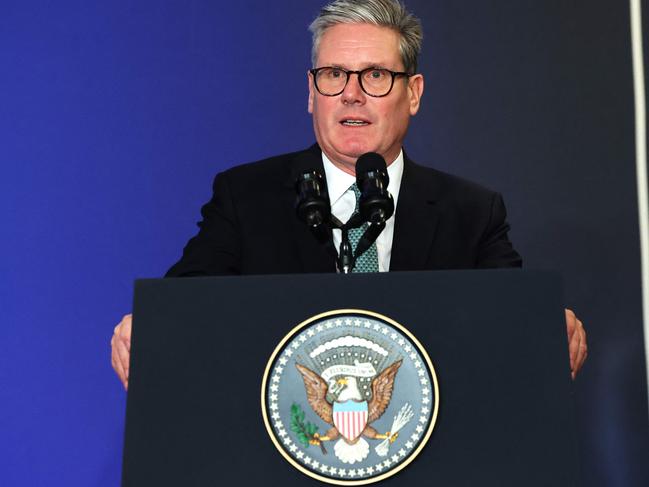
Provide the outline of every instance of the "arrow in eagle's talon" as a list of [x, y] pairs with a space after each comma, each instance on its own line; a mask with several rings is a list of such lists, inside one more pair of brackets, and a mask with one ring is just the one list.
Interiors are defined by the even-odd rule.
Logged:
[[[390, 443], [394, 443], [398, 437], [399, 435], [398, 431], [397, 433], [396, 431], [393, 435], [389, 436], [389, 438]], [[387, 434], [389, 435], [389, 433]]]

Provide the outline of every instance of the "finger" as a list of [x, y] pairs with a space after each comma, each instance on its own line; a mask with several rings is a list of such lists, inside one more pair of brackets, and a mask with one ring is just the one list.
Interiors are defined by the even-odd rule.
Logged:
[[114, 370], [118, 376], [121, 382], [124, 383], [126, 376], [122, 364], [120, 360], [113, 341], [111, 357], [111, 363]]
[[587, 354], [587, 347], [585, 337], [585, 333], [578, 332], [581, 337], [579, 341], [578, 352], [575, 358], [574, 363], [571, 369], [573, 379], [577, 376], [585, 361]]
[[126, 348], [123, 344], [118, 347], [118, 357], [124, 373], [123, 380], [127, 380], [129, 376], [130, 362], [130, 354]]
[[115, 371], [122, 382], [125, 380], [127, 374], [124, 368], [121, 358], [120, 358], [117, 345], [116, 344], [113, 348], [111, 356], [111, 362]]
[[581, 336], [579, 332], [572, 333], [572, 337], [569, 342], [569, 350], [570, 364], [570, 368], [574, 371], [578, 356], [580, 346]]
[[565, 308], [565, 315], [567, 330], [568, 340], [570, 341], [573, 337], [576, 327], [576, 316], [572, 310]]
[[130, 337], [132, 326], [132, 316], [133, 315], [129, 314], [123, 317], [121, 322], [121, 326], [123, 334], [126, 336], [126, 335]]
[[121, 343], [125, 346], [127, 351], [130, 353], [131, 344], [130, 333], [125, 333], [123, 328], [118, 338]]
[[132, 315], [125, 315], [122, 319], [114, 328], [114, 334], [120, 336], [129, 337], [131, 332], [132, 324]]
[[578, 327], [575, 333], [575, 337], [577, 337], [577, 342], [578, 342], [576, 355], [575, 360], [574, 368], [577, 369], [580, 363], [583, 356], [583, 340], [584, 342], [583, 330]]
[[130, 340], [132, 324], [132, 315], [128, 314], [123, 317], [119, 324], [114, 327], [114, 333], [111, 339], [111, 363], [120, 380], [127, 390], [130, 362]]
[[574, 369], [575, 374], [580, 370], [584, 363], [587, 355], [588, 350], [587, 343], [587, 339], [585, 331], [581, 322], [578, 322], [579, 327], [577, 333], [580, 337], [577, 355], [575, 360]]
[[130, 352], [131, 343], [132, 325], [132, 315], [129, 314], [124, 316], [120, 325], [119, 335], [124, 342], [129, 352]]
[[121, 365], [124, 372], [124, 379], [128, 379], [129, 374], [130, 362], [130, 354], [126, 346], [121, 340], [116, 340], [116, 349], [117, 355]]

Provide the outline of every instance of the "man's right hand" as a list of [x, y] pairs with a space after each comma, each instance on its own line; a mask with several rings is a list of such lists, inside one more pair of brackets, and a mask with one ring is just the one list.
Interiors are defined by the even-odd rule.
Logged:
[[112, 351], [111, 358], [112, 366], [127, 391], [128, 387], [129, 365], [131, 340], [132, 320], [132, 315], [128, 314], [123, 317], [121, 321], [114, 329], [114, 333], [111, 342]]

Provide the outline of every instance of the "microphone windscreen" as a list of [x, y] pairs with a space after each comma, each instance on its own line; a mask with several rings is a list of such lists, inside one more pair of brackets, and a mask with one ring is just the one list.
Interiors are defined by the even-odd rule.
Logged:
[[381, 170], [386, 171], [387, 168], [385, 160], [381, 155], [373, 152], [369, 152], [364, 154], [360, 156], [356, 163], [356, 168], [355, 168], [357, 177], [371, 171], [377, 171]]

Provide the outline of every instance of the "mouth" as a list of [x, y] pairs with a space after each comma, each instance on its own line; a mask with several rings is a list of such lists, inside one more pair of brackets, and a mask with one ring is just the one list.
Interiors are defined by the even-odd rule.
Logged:
[[341, 125], [349, 127], [359, 127], [366, 126], [370, 125], [370, 122], [360, 119], [344, 119], [340, 121]]

